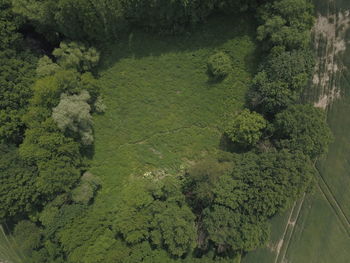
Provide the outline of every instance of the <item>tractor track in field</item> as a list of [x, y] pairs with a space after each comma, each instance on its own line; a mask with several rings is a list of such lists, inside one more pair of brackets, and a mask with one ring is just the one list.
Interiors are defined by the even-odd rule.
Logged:
[[[341, 90], [338, 86], [341, 76], [348, 80], [348, 78], [343, 71], [346, 68], [342, 62], [338, 58], [346, 48], [346, 43], [342, 36], [349, 26], [350, 22], [349, 12], [342, 13], [337, 11], [335, 0], [329, 0], [328, 16], [325, 18], [318, 17], [319, 20], [326, 19], [331, 22], [323, 26], [328, 28], [328, 30], [324, 29], [324, 31], [315, 29], [315, 32], [319, 31], [321, 36], [315, 35], [315, 40], [321, 41], [322, 37], [326, 37], [327, 43], [324, 54], [319, 57], [319, 61], [325, 60], [325, 65], [321, 71], [320, 75], [327, 76], [322, 80], [316, 84], [315, 89], [321, 90], [321, 95], [319, 101], [314, 105], [323, 108], [328, 111], [334, 100], [340, 97]], [[349, 237], [350, 237], [350, 221], [343, 210], [325, 179], [315, 165], [314, 166], [317, 172], [317, 185], [320, 191], [334, 211], [336, 216], [343, 226]], [[320, 103], [324, 97], [325, 95], [328, 99], [325, 101], [326, 105]], [[319, 43], [315, 43], [315, 49], [319, 48]], [[332, 33], [327, 31], [331, 29]], [[316, 27], [320, 23], [316, 23]], [[337, 31], [341, 28], [340, 32]]]
[[341, 207], [341, 206], [334, 196], [330, 188], [318, 170], [317, 169], [318, 178], [319, 180], [317, 185], [320, 191], [323, 195], [329, 204], [333, 209], [338, 218], [339, 221], [341, 222], [349, 237], [350, 239], [350, 221], [348, 217], [346, 215]]
[[206, 126], [190, 125], [191, 126], [186, 126], [177, 128], [170, 130], [163, 131], [157, 132], [147, 137], [131, 142], [124, 143], [118, 146], [117, 150], [118, 150], [123, 147], [135, 145], [143, 144], [147, 142], [149, 140], [155, 137], [163, 135], [173, 134], [177, 132], [181, 132], [181, 131], [195, 128], [200, 129], [206, 129], [218, 131], [219, 130], [213, 127]]
[[304, 193], [302, 198], [294, 203], [289, 216], [288, 221], [285, 227], [283, 235], [279, 242], [277, 249], [276, 257], [275, 258], [274, 263], [283, 262], [284, 262], [286, 254], [287, 253], [290, 242], [294, 233], [295, 226], [299, 218], [300, 214], [300, 212], [304, 203], [306, 193]]

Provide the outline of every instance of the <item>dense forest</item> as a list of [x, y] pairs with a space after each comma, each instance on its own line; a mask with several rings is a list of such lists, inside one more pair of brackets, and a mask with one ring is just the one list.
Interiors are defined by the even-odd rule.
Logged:
[[[311, 31], [314, 21], [313, 5], [308, 0], [41, 0], [0, 0], [0, 53], [1, 59], [0, 88], [0, 223], [5, 230], [10, 249], [0, 245], [0, 259], [10, 262], [42, 263], [183, 262], [238, 262], [247, 253], [266, 244], [270, 231], [269, 220], [313, 188], [315, 159], [326, 152], [332, 138], [323, 110], [303, 102], [302, 96], [308, 87], [314, 67], [314, 55], [310, 47]], [[100, 178], [89, 171], [94, 150], [94, 134], [93, 117], [108, 111], [100, 91], [98, 67], [104, 43], [121, 41], [134, 28], [165, 37], [191, 33], [211, 16], [234, 15], [252, 13], [257, 24], [256, 38], [261, 54], [260, 63], [246, 95], [245, 108], [228, 119], [221, 127], [227, 148], [202, 158], [176, 176], [161, 174], [139, 177], [122, 186], [112, 214], [96, 215], [96, 221], [83, 224], [78, 219], [85, 216], [101, 188]], [[223, 81], [231, 72], [231, 58], [224, 52], [216, 52], [206, 60], [208, 78], [213, 82]], [[87, 242], [91, 236], [96, 237], [93, 244]]]

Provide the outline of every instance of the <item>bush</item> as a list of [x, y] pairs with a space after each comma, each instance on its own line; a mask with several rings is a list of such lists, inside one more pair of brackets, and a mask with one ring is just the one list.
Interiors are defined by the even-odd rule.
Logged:
[[222, 79], [226, 77], [230, 72], [232, 68], [231, 64], [231, 60], [229, 56], [223, 52], [219, 52], [209, 57], [209, 58], [207, 66], [208, 68], [208, 74], [212, 77], [216, 79]]
[[100, 185], [100, 183], [99, 179], [92, 174], [88, 172], [85, 172], [81, 179], [81, 181], [79, 185], [71, 192], [72, 196], [72, 200], [77, 203], [88, 204], [93, 198], [96, 191]]

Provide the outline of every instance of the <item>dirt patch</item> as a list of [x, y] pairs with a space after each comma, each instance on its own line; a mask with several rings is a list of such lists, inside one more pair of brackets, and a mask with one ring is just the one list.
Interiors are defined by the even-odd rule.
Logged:
[[313, 31], [314, 35], [314, 45], [318, 55], [313, 78], [313, 85], [316, 86], [317, 94], [314, 105], [321, 108], [327, 108], [335, 99], [339, 98], [341, 93], [338, 83], [343, 70], [346, 69], [341, 60], [341, 56], [345, 52], [349, 42], [345, 40], [346, 31], [350, 28], [350, 11], [340, 12], [324, 16], [318, 15]]

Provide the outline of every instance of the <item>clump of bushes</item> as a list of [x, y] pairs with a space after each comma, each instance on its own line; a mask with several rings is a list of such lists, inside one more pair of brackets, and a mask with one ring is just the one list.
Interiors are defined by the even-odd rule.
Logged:
[[230, 72], [232, 68], [231, 61], [230, 57], [226, 54], [223, 52], [217, 52], [217, 53], [209, 57], [207, 65], [208, 72], [209, 76], [217, 80], [225, 78]]

